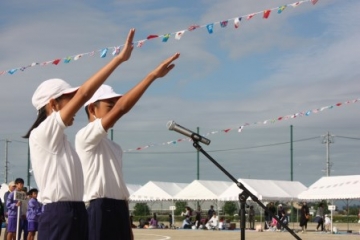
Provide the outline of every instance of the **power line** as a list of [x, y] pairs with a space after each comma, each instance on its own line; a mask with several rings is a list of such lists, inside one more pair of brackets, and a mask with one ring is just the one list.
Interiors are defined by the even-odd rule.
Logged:
[[356, 140], [360, 140], [360, 138], [351, 137], [341, 136], [335, 135], [335, 137], [343, 138], [348, 139]]
[[[284, 142], [269, 144], [256, 146], [244, 147], [236, 148], [224, 149], [210, 150], [206, 152], [221, 152], [228, 151], [243, 150], [260, 148], [265, 147], [269, 147], [281, 145], [288, 144], [291, 142], [289, 141], [285, 142]], [[185, 154], [194, 153], [197, 151], [184, 151], [180, 152], [145, 152], [147, 153], [141, 152], [126, 152], [124, 153], [137, 154]], [[305, 138], [307, 139], [301, 139], [293, 141], [294, 142], [299, 142], [311, 140], [319, 138], [319, 136], [315, 136], [317, 137]]]

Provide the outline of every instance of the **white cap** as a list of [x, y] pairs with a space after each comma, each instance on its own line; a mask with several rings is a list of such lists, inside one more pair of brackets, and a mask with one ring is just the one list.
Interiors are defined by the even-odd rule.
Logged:
[[51, 99], [55, 99], [59, 97], [64, 94], [68, 94], [77, 91], [79, 87], [71, 87], [68, 83], [61, 79], [50, 79], [41, 83], [38, 87], [33, 95], [32, 99], [32, 103], [34, 107], [38, 110], [45, 106], [50, 100]]
[[90, 104], [95, 102], [99, 100], [112, 99], [110, 98], [120, 97], [123, 95], [121, 94], [115, 93], [115, 92], [112, 87], [111, 87], [107, 85], [101, 85], [91, 98], [84, 104], [84, 107], [88, 106]]
[[278, 207], [282, 207], [282, 204], [279, 204]]

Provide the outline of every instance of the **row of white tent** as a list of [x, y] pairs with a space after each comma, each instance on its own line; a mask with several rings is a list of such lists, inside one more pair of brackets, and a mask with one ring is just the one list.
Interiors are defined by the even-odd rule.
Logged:
[[[323, 200], [327, 199], [331, 200], [342, 199], [360, 199], [360, 175], [350, 175], [346, 176], [342, 176], [322, 177], [308, 188], [300, 182], [296, 181], [263, 180], [255, 179], [237, 179], [242, 184], [261, 201], [288, 201], [311, 200]], [[231, 182], [221, 181], [194, 180], [192, 183], [184, 183], [164, 182], [150, 181], [144, 185], [126, 184], [130, 194], [130, 201], [135, 202], [172, 201], [237, 201], [242, 190], [238, 188], [236, 184]], [[1, 199], [4, 193], [8, 189], [6, 184], [2, 184], [0, 192]]]
[[[297, 201], [301, 200], [350, 199], [360, 199], [360, 175], [349, 175], [347, 176], [342, 176], [322, 177], [308, 188], [300, 182], [296, 181], [263, 180], [255, 179], [237, 179], [242, 184], [261, 201]], [[189, 184], [184, 183], [162, 182], [150, 181], [143, 186], [137, 185], [128, 185], [130, 196], [130, 201], [137, 202], [166, 201], [182, 200], [191, 201], [238, 201], [239, 195], [242, 191], [235, 183], [223, 181], [195, 180]]]

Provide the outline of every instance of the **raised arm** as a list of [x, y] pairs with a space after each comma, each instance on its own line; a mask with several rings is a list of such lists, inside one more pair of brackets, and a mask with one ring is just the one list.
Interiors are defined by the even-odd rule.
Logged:
[[62, 119], [65, 124], [72, 120], [77, 111], [84, 105], [86, 101], [90, 99], [95, 92], [105, 81], [118, 66], [122, 63], [126, 61], [130, 58], [133, 48], [132, 44], [135, 32], [135, 30], [131, 29], [128, 34], [126, 42], [119, 55], [115, 57], [106, 65], [91, 77], [82, 85], [80, 87], [72, 99], [61, 109], [60, 114]]
[[102, 119], [102, 126], [106, 131], [114, 125], [118, 119], [119, 119], [125, 114], [132, 109], [133, 105], [134, 106], [154, 80], [166, 76], [175, 66], [172, 62], [179, 58], [180, 54], [177, 53], [165, 60], [156, 68], [148, 74], [145, 78], [129, 91], [120, 98], [119, 99], [109, 113], [105, 115]]

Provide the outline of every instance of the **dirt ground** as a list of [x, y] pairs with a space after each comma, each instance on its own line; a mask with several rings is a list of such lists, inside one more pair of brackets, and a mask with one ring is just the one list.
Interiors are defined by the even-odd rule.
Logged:
[[[136, 240], [178, 240], [189, 239], [202, 240], [215, 239], [224, 240], [222, 239], [230, 240], [241, 239], [239, 229], [222, 231], [208, 230], [194, 230], [172, 229], [134, 229], [133, 231]], [[353, 230], [351, 234], [347, 234], [346, 232], [348, 228], [346, 223], [338, 223], [334, 224], [338, 229], [340, 233], [334, 234], [315, 232], [316, 226], [314, 223], [310, 223], [308, 227], [308, 232], [304, 234], [300, 232], [297, 233], [301, 239], [318, 240], [335, 240], [339, 239], [344, 240], [360, 239], [360, 224], [354, 224], [356, 223], [349, 224], [349, 230]], [[252, 239], [256, 240], [265, 239], [269, 240], [282, 239], [294, 239], [296, 238], [287, 232], [275, 232], [271, 231], [257, 232], [253, 230], [245, 230], [245, 239]], [[291, 222], [290, 228], [295, 230], [296, 232], [300, 230], [297, 223], [293, 225]], [[3, 240], [3, 234], [0, 239]], [[4, 232], [3, 228], [2, 235]]]
[[[230, 240], [241, 239], [239, 229], [231, 231], [229, 230], [224, 231], [202, 230], [188, 230], [178, 229], [174, 230], [164, 229], [134, 229], [134, 235], [136, 240], [171, 240], [194, 239], [198, 240], [219, 239], [224, 240], [222, 239]], [[338, 239], [345, 240], [360, 239], [360, 224], [349, 224], [349, 230], [352, 230], [352, 234], [347, 234], [347, 224], [342, 223], [338, 224], [334, 224], [338, 229], [340, 233], [334, 234], [315, 232], [316, 226], [314, 223], [310, 223], [308, 227], [308, 232], [305, 234], [298, 232], [300, 228], [296, 222], [294, 225], [290, 224], [290, 228], [295, 230], [301, 239], [318, 240], [325, 240], [329, 239], [334, 240]], [[245, 230], [245, 239], [265, 239], [269, 240], [282, 239], [296, 239], [288, 232], [277, 232], [269, 231], [257, 232], [253, 230]]]

